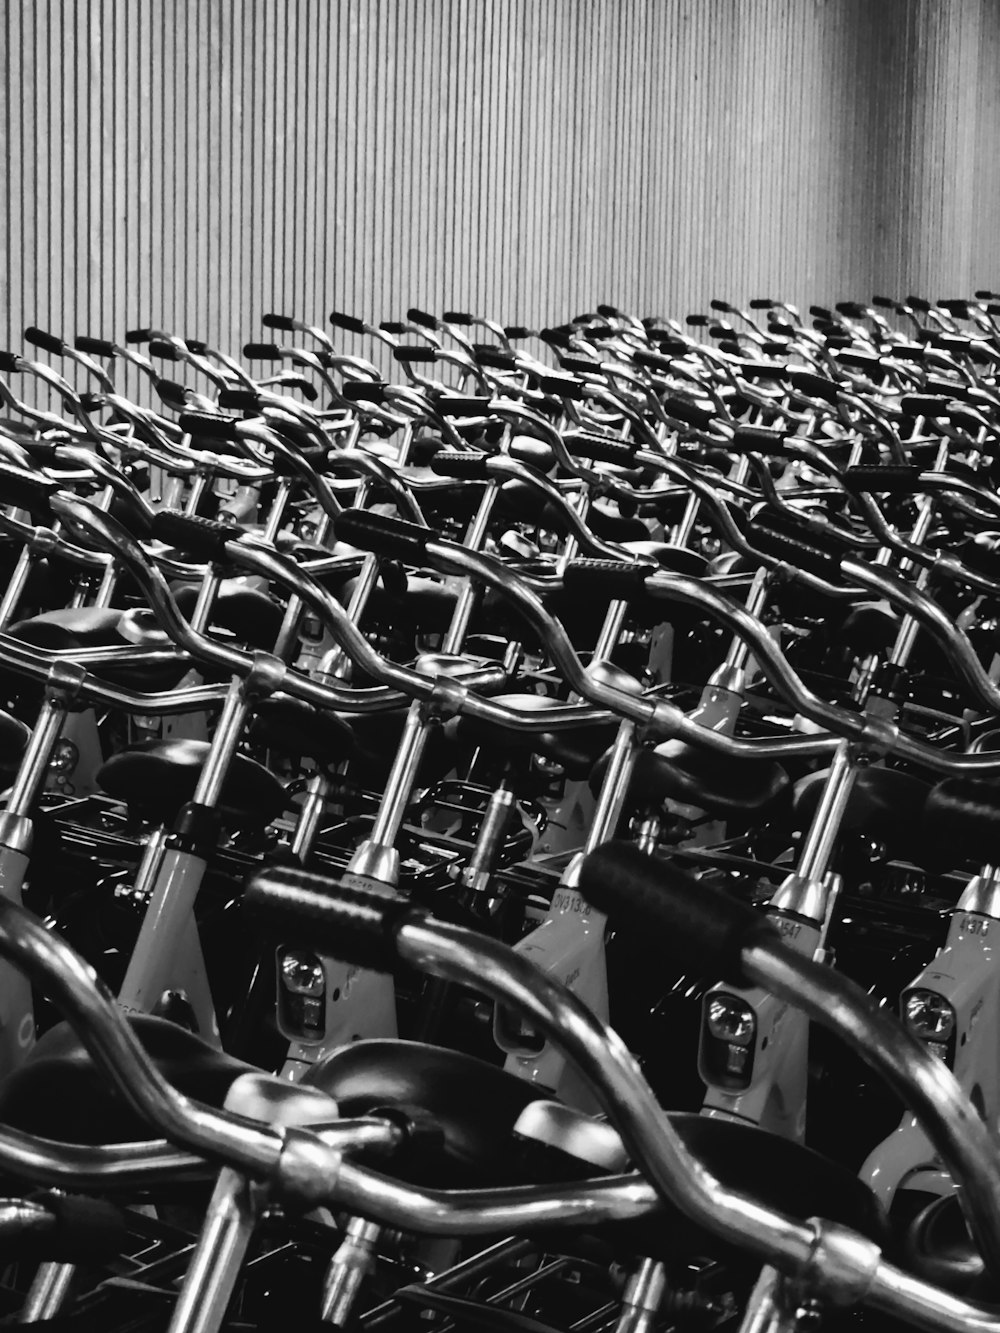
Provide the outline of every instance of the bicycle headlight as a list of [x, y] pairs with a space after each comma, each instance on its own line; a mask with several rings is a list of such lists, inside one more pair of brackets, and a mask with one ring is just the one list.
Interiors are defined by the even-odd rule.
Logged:
[[709, 1034], [718, 1040], [741, 1047], [747, 1047], [753, 1043], [756, 1027], [756, 1019], [752, 1009], [734, 996], [722, 994], [708, 996], [706, 1007], [706, 1024]]
[[921, 988], [916, 988], [904, 993], [902, 1000], [902, 1014], [905, 1025], [913, 1035], [926, 1044], [933, 1053], [949, 1063], [954, 1050], [957, 1021], [955, 1009], [947, 999], [932, 990]]

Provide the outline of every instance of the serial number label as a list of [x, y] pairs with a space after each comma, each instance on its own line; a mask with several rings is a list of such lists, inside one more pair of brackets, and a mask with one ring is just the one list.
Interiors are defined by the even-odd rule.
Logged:
[[962, 923], [962, 930], [972, 935], [985, 936], [989, 934], [989, 922], [982, 917], [974, 916], [967, 916]]
[[563, 914], [569, 913], [580, 914], [586, 913], [589, 909], [588, 905], [580, 894], [570, 891], [560, 891], [553, 896], [552, 909], [554, 913]]

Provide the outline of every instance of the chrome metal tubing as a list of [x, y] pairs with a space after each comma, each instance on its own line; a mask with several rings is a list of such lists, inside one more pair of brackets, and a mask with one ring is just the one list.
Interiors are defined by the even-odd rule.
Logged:
[[134, 1110], [170, 1141], [211, 1158], [235, 1164], [254, 1175], [270, 1179], [280, 1171], [281, 1156], [288, 1142], [285, 1136], [255, 1122], [213, 1110], [183, 1096], [163, 1078], [92, 969], [60, 937], [48, 931], [35, 915], [8, 900], [0, 900], [0, 955], [17, 965], [57, 1003], [79, 1034], [98, 1067], [115, 1082]]
[[[447, 924], [404, 921], [395, 938], [401, 959], [445, 979], [472, 986], [497, 1002], [515, 1008], [557, 1047], [587, 1081], [660, 1197], [712, 1233], [759, 1254], [794, 1274], [805, 1270], [813, 1250], [815, 1230], [729, 1190], [689, 1152], [656, 1101], [631, 1054], [614, 1031], [599, 1023], [578, 998], [540, 971], [532, 963], [500, 943]], [[500, 1221], [497, 1230], [513, 1230], [514, 1226]], [[342, 1168], [340, 1187], [346, 1182]]]
[[956, 1181], [961, 1183], [963, 1209], [975, 1239], [991, 1272], [1000, 1273], [1000, 1160], [992, 1134], [945, 1064], [903, 1028], [895, 1017], [872, 1005], [855, 984], [830, 968], [796, 954], [781, 944], [759, 943], [743, 952], [743, 969], [750, 980], [805, 1012], [810, 1018], [835, 1032], [892, 1087], [919, 1120]]

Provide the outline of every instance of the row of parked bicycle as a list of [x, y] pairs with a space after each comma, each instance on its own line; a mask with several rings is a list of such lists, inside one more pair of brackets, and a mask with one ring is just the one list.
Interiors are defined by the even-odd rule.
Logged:
[[[767, 298], [678, 322], [601, 308], [539, 332], [454, 311], [377, 325], [336, 311], [323, 326], [272, 313], [271, 337], [236, 354], [153, 328], [110, 340], [25, 330], [25, 352], [0, 351], [0, 763], [8, 786], [0, 818], [0, 1162], [1, 1314], [59, 1329], [397, 1328], [644, 1333], [665, 1329], [1000, 1328], [1000, 1006], [1000, 298], [982, 291], [973, 300], [848, 303], [808, 313]], [[137, 372], [156, 391], [153, 409], [120, 389]]]

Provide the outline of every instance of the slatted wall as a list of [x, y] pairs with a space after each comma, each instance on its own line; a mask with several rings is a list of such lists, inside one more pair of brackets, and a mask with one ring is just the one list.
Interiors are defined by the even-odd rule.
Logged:
[[385, 319], [415, 304], [434, 310], [466, 306], [513, 322], [550, 323], [607, 299], [643, 313], [686, 313], [718, 294], [738, 298], [774, 293], [804, 304], [885, 291], [945, 297], [1000, 283], [1000, 4], [987, 0], [4, 0], [0, 7], [0, 161], [7, 167], [0, 210], [0, 338], [17, 348], [23, 325], [118, 335], [135, 324], [162, 326], [230, 348], [261, 334], [260, 315], [273, 308], [321, 321], [332, 307]]

